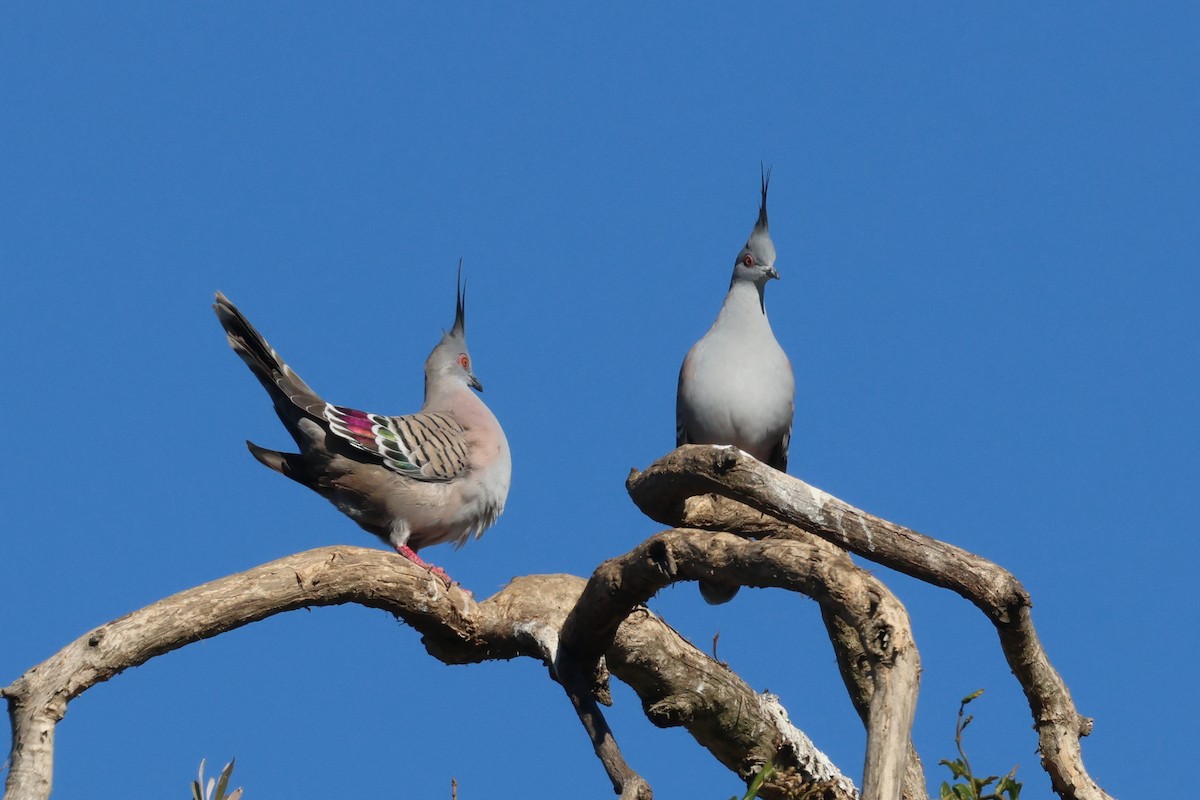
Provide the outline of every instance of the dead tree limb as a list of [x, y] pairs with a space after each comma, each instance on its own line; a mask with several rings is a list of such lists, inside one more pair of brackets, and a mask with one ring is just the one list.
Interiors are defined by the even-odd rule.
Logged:
[[649, 786], [626, 762], [601, 711], [588, 676], [573, 660], [559, 657], [554, 666], [554, 673], [566, 692], [592, 743], [594, 751], [604, 767], [613, 784], [614, 790], [623, 800], [650, 800], [653, 796]]
[[[851, 700], [865, 728], [869, 726], [871, 704], [874, 693], [874, 673], [868, 647], [859, 632], [870, 628], [871, 605], [859, 601], [873, 595], [889, 595], [899, 604], [887, 587], [871, 573], [856, 566], [846, 551], [793, 525], [755, 511], [725, 497], [709, 494], [690, 497], [680, 506], [680, 516], [671, 520], [670, 524], [712, 531], [722, 531], [753, 538], [783, 538], [804, 542], [814, 548], [813, 558], [827, 562], [821, 571], [847, 573], [847, 580], [860, 582], [870, 588], [866, 591], [849, 593], [832, 591], [818, 592], [812, 597], [818, 604], [845, 684]], [[903, 800], [928, 800], [928, 791], [920, 758], [910, 741], [904, 781]]]
[[626, 484], [631, 496], [646, 515], [667, 525], [684, 513], [688, 498], [714, 492], [762, 513], [790, 523], [872, 561], [955, 592], [974, 603], [996, 626], [1004, 654], [1025, 692], [1038, 733], [1041, 761], [1057, 794], [1065, 800], [1105, 800], [1109, 797], [1084, 769], [1079, 738], [1089, 733], [1093, 722], [1077, 712], [1066, 685], [1050, 663], [1033, 626], [1030, 613], [1031, 597], [1010, 572], [982, 557], [869, 514], [795, 478], [773, 470], [735, 449], [692, 445], [679, 448], [642, 472], [633, 471]]
[[[812, 596], [836, 595], [836, 606], [854, 608], [845, 621], [856, 626], [871, 666], [873, 690], [868, 723], [868, 741], [863, 790], [863, 800], [892, 800], [900, 797], [910, 745], [909, 736], [916, 703], [919, 661], [905, 610], [889, 591], [857, 568], [845, 569], [844, 563], [825, 558], [821, 548], [808, 541], [777, 539], [754, 541], [726, 533], [677, 529], [656, 534], [624, 556], [609, 560], [597, 568], [563, 627], [559, 660], [586, 674], [596, 669], [623, 619], [658, 591], [679, 580], [716, 580], [750, 586], [786, 588]], [[783, 754], [785, 762], [806, 757], [816, 749], [806, 744], [803, 752]], [[836, 797], [839, 788], [822, 786], [816, 787], [816, 796]], [[814, 774], [820, 784], [828, 781], [828, 776]]]
[[[68, 703], [91, 687], [162, 654], [285, 611], [314, 606], [355, 603], [392, 612], [418, 631], [428, 652], [445, 663], [461, 664], [526, 656], [550, 665], [557, 654], [560, 628], [584, 589], [584, 579], [566, 574], [518, 577], [496, 595], [478, 603], [458, 587], [450, 589], [405, 558], [383, 550], [339, 546], [306, 551], [184, 591], [91, 630], [0, 691], [8, 699], [13, 736], [4, 800], [46, 800], [52, 785], [55, 725], [65, 716]], [[775, 743], [801, 737], [777, 702], [753, 692], [742, 680], [686, 642], [657, 617], [642, 608], [620, 625], [605, 658], [615, 674], [636, 690], [655, 724], [688, 726], [702, 745], [708, 746], [710, 722], [702, 738], [689, 723], [667, 711], [672, 699], [694, 694], [703, 681], [713, 706], [748, 710], [738, 721], [724, 720], [727, 733], [716, 756], [725, 764], [746, 764], [774, 750]]]

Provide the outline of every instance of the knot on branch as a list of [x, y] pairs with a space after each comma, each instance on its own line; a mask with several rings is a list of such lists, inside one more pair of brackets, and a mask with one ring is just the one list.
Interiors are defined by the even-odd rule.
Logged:
[[646, 551], [648, 559], [658, 570], [664, 578], [672, 581], [678, 576], [678, 566], [671, 548], [660, 538], [655, 538], [650, 541]]
[[892, 647], [893, 639], [891, 625], [884, 623], [873, 624], [873, 633], [870, 639], [872, 649], [880, 663], [889, 665], [894, 662], [895, 654]]
[[713, 458], [713, 469], [718, 475], [723, 475], [735, 469], [739, 464], [739, 459], [749, 457], [739, 449], [731, 446], [720, 446], [713, 448], [716, 451]]
[[706, 704], [700, 696], [690, 692], [670, 696], [656, 702], [644, 706], [644, 710], [649, 720], [658, 727], [663, 728], [684, 726], [694, 722], [706, 708]]

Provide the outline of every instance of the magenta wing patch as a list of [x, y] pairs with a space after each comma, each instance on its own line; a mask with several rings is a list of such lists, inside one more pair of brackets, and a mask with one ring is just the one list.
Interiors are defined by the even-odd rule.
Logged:
[[468, 469], [467, 448], [463, 429], [450, 415], [442, 413], [421, 413], [399, 417], [392, 417], [326, 404], [323, 414], [332, 432], [356, 447], [378, 458], [389, 468], [401, 474], [418, 480], [433, 481], [451, 480]]

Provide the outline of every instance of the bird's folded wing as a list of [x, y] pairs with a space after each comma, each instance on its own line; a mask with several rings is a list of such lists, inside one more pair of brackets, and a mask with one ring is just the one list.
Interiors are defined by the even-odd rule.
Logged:
[[427, 412], [397, 417], [373, 414], [326, 404], [323, 414], [332, 432], [357, 448], [377, 458], [389, 469], [412, 479], [426, 481], [450, 481], [462, 475], [468, 470], [468, 449], [464, 429], [450, 414]]

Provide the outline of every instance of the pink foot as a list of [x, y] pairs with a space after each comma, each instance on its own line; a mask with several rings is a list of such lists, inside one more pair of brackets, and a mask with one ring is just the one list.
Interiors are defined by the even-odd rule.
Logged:
[[456, 585], [444, 570], [425, 561], [410, 546], [404, 545], [395, 549], [398, 553], [420, 567], [424, 568], [429, 572], [443, 581], [448, 588]]

